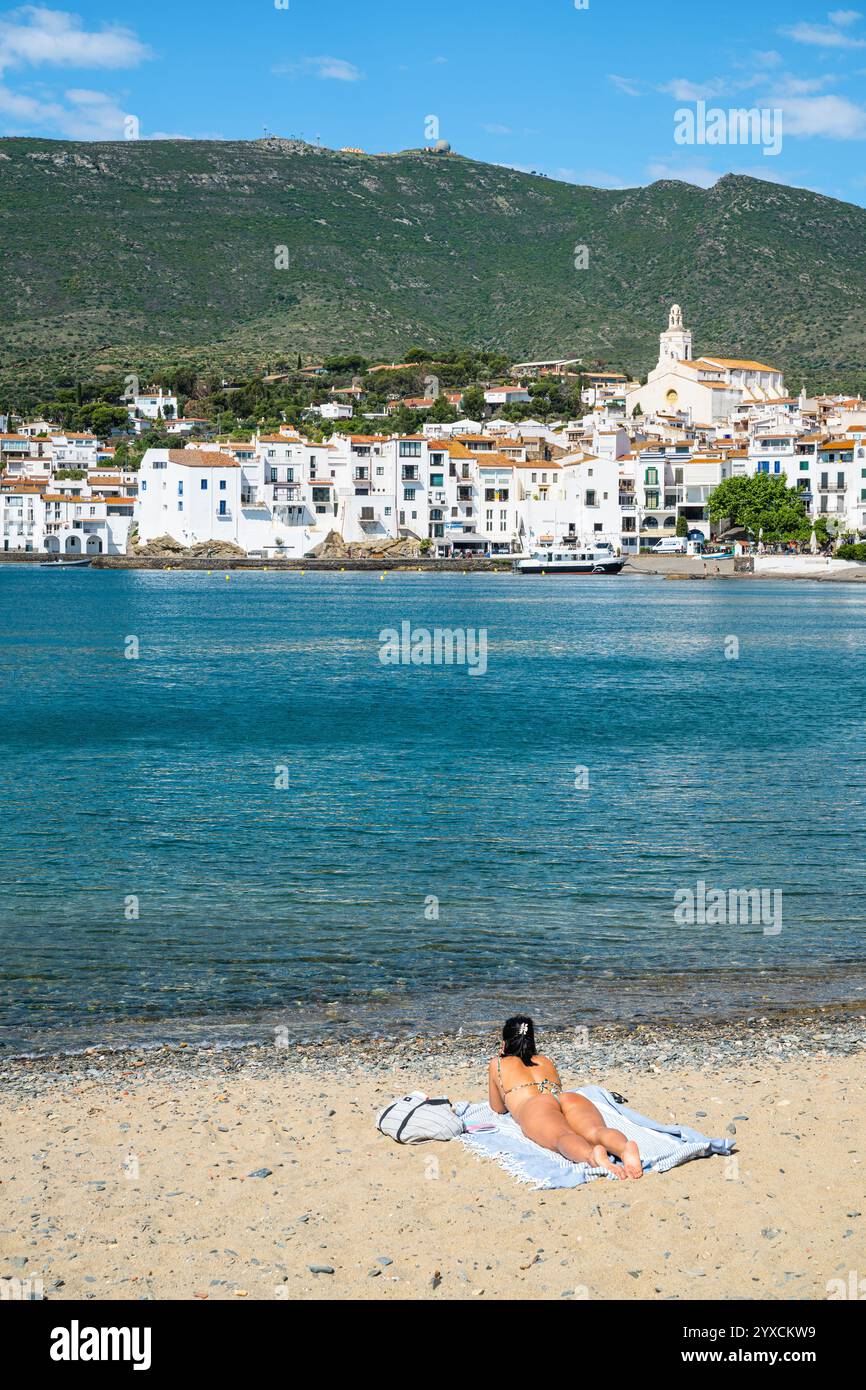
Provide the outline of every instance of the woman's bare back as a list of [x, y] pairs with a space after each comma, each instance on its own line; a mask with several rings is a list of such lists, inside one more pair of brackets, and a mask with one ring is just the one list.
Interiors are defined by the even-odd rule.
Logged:
[[550, 1058], [540, 1054], [533, 1057], [533, 1066], [528, 1066], [515, 1056], [498, 1057], [491, 1060], [489, 1070], [491, 1104], [495, 1095], [501, 1102], [500, 1114], [506, 1109], [517, 1120], [527, 1103], [542, 1099], [559, 1109], [558, 1096], [563, 1088], [555, 1065]]

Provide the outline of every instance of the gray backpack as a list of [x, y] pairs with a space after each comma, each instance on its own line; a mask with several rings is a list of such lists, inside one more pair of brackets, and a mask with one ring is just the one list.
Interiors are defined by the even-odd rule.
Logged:
[[452, 1139], [463, 1133], [464, 1127], [448, 1099], [431, 1099], [421, 1092], [414, 1092], [395, 1101], [384, 1108], [377, 1117], [377, 1127], [382, 1133], [400, 1143], [416, 1143], [434, 1140], [444, 1141]]

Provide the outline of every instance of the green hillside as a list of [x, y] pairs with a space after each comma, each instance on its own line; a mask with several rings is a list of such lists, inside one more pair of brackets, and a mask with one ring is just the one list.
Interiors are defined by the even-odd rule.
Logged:
[[[0, 139], [0, 317], [0, 384], [46, 385], [64, 377], [136, 371], [149, 375], [170, 362], [241, 371], [283, 359], [356, 349], [371, 358], [399, 356], [408, 346], [501, 348], [521, 358], [561, 353], [607, 360], [639, 373], [654, 365], [668, 306], [676, 299], [695, 333], [695, 349], [767, 359], [787, 371], [790, 387], [866, 386], [866, 210], [808, 192], [733, 175], [708, 190], [670, 181], [622, 192], [578, 187], [446, 155], [357, 156], [285, 141], [81, 143]], [[575, 247], [589, 247], [589, 269], [575, 270]], [[287, 247], [289, 269], [275, 268], [278, 247]]]

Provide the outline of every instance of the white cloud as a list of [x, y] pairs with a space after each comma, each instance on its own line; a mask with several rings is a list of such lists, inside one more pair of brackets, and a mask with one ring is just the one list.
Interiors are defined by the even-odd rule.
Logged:
[[482, 126], [485, 132], [492, 135], [503, 136], [513, 135], [513, 130], [509, 127], [504, 125], [493, 123], [489, 123]]
[[866, 138], [866, 110], [845, 98], [831, 95], [816, 97], [775, 97], [783, 112], [783, 136], [814, 136], [845, 140]]
[[605, 170], [593, 169], [585, 169], [576, 174], [569, 180], [580, 184], [609, 189], [622, 189], [629, 186], [621, 177]]
[[751, 60], [754, 65], [764, 68], [770, 68], [779, 66], [783, 61], [781, 55], [775, 50], [765, 50], [767, 51], [755, 50], [751, 56]]
[[813, 46], [832, 48], [849, 49], [866, 47], [866, 40], [853, 37], [832, 26], [798, 22], [796, 25], [781, 29], [780, 33], [796, 42]]
[[609, 74], [609, 79], [616, 87], [627, 95], [636, 97], [642, 94], [642, 88], [640, 83], [637, 79], [633, 79], [613, 74]]
[[272, 70], [275, 75], [294, 76], [300, 73], [309, 73], [322, 80], [336, 80], [346, 82], [355, 82], [363, 79], [364, 74], [357, 66], [346, 60], [328, 56], [307, 57], [299, 64], [288, 64], [276, 66]]
[[788, 96], [794, 97], [806, 95], [820, 91], [824, 87], [833, 83], [838, 79], [832, 74], [817, 75], [811, 78], [799, 78], [791, 74], [785, 74], [774, 81], [772, 92], [772, 99]]
[[92, 141], [118, 140], [124, 138], [124, 125], [127, 115], [110, 95], [88, 89], [70, 89], [65, 92], [65, 100], [45, 99], [14, 91], [0, 84], [0, 117], [5, 117], [4, 128], [10, 123], [16, 127], [30, 129], [37, 127], [73, 140]]
[[7, 12], [0, 20], [0, 71], [23, 66], [47, 66], [89, 69], [116, 69], [133, 67], [150, 56], [150, 49], [141, 42], [133, 31], [120, 25], [110, 25], [94, 31], [85, 31], [80, 16], [35, 5], [27, 5]]
[[712, 169], [707, 166], [694, 163], [679, 165], [663, 160], [653, 160], [647, 167], [647, 173], [652, 180], [675, 180], [690, 183], [702, 187], [709, 187], [716, 183], [722, 175], [721, 171]]
[[661, 93], [672, 95], [676, 100], [688, 102], [713, 99], [728, 91], [729, 87], [725, 79], [718, 79], [703, 83], [696, 83], [684, 78], [676, 78], [658, 88]]
[[360, 80], [363, 74], [354, 64], [343, 59], [328, 57], [317, 57], [308, 61], [315, 67], [317, 77], [321, 79], [329, 79], [352, 82]]
[[828, 18], [833, 24], [841, 26], [847, 26], [856, 22], [862, 18], [862, 13], [852, 10], [836, 10], [828, 14]]

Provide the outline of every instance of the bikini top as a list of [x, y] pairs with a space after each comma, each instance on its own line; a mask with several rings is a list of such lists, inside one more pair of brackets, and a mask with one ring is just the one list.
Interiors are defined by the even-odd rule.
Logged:
[[562, 1094], [562, 1085], [545, 1078], [540, 1082], [530, 1081], [505, 1090], [503, 1084], [501, 1073], [501, 1057], [497, 1057], [497, 1071], [503, 1098], [517, 1090], [531, 1087], [535, 1087], [540, 1095], [546, 1093], [556, 1096]]

